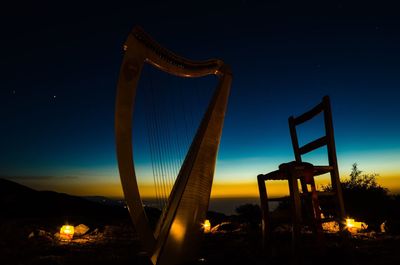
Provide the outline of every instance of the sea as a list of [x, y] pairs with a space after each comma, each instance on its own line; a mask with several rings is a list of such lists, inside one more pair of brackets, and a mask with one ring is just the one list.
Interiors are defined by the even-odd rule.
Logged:
[[[209, 211], [213, 211], [222, 213], [226, 215], [231, 215], [236, 214], [236, 208], [242, 205], [247, 204], [252, 204], [259, 205], [260, 203], [258, 197], [235, 197], [231, 198], [210, 198]], [[148, 206], [153, 207], [159, 208], [158, 204], [156, 199], [143, 199], [143, 203]], [[269, 210], [272, 211], [278, 206], [278, 202], [269, 202]]]
[[[248, 198], [244, 197], [239, 197], [237, 198], [212, 198], [210, 199], [209, 210], [210, 211], [220, 212], [225, 214], [228, 215], [236, 214], [236, 208], [242, 205], [247, 204], [251, 204], [260, 205], [260, 199], [256, 197], [252, 197]], [[278, 204], [278, 202], [270, 202], [269, 205], [269, 210], [272, 211], [277, 208]]]

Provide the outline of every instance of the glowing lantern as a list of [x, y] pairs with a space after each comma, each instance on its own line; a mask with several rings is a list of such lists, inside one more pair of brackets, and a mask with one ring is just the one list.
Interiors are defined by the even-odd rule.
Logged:
[[356, 222], [354, 219], [348, 218], [346, 220], [346, 226], [349, 232], [353, 233], [357, 233], [358, 231], [363, 230], [368, 228], [368, 225], [366, 223], [362, 222]]
[[346, 225], [349, 229], [350, 228], [354, 227], [355, 221], [354, 219], [347, 218], [346, 221]]
[[209, 220], [205, 220], [205, 221], [203, 225], [203, 229], [204, 233], [210, 233], [211, 229], [211, 224]]
[[72, 240], [74, 233], [74, 226], [68, 225], [63, 225], [60, 230], [60, 239], [66, 241]]

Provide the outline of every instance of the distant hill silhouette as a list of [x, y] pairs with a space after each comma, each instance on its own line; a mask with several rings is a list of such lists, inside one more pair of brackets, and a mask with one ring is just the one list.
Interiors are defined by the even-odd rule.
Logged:
[[114, 206], [120, 207], [124, 207], [125, 205], [123, 198], [119, 198], [111, 199], [107, 197], [101, 196], [82, 196], [82, 198], [86, 199], [93, 202], [99, 203], [103, 205]]
[[128, 212], [125, 208], [121, 207], [106, 205], [91, 201], [81, 197], [73, 196], [67, 194], [50, 191], [37, 191], [12, 181], [0, 178], [0, 218], [56, 218], [63, 217], [68, 219], [70, 218], [83, 216], [88, 218], [102, 220], [114, 218], [128, 218]]

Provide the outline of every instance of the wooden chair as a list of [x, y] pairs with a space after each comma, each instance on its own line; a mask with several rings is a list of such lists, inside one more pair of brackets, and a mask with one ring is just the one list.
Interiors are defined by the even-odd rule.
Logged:
[[[289, 116], [289, 128], [295, 157], [295, 161], [287, 163], [281, 164], [278, 170], [265, 174], [257, 175], [260, 197], [262, 216], [262, 231], [264, 246], [268, 246], [271, 236], [271, 219], [268, 202], [289, 199], [291, 206], [292, 240], [293, 247], [297, 248], [298, 238], [299, 240], [301, 226], [305, 223], [309, 224], [313, 228], [313, 232], [319, 242], [322, 242], [323, 236], [322, 224], [321, 213], [319, 202], [320, 196], [330, 196], [334, 199], [336, 211], [336, 218], [342, 229], [341, 221], [345, 218], [344, 204], [338, 170], [331, 111], [329, 96], [325, 96], [319, 104], [305, 113], [297, 117]], [[299, 145], [296, 127], [310, 120], [321, 113], [323, 112], [325, 127], [325, 135], [315, 140], [300, 147]], [[271, 180], [287, 180], [289, 188], [290, 197], [269, 199], [266, 187], [265, 182]], [[327, 147], [329, 165], [314, 165], [309, 163], [303, 162], [302, 155], [324, 146]], [[325, 174], [330, 173], [332, 192], [325, 192], [317, 191], [315, 184], [314, 177]], [[301, 186], [301, 192], [298, 186], [298, 180], [300, 180]]]

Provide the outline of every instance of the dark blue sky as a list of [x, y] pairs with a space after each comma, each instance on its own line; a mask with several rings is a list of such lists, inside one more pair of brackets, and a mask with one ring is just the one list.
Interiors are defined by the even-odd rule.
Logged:
[[127, 4], [123, 2], [80, 4], [43, 1], [27, 4], [19, 3], [4, 10], [1, 20], [1, 80], [0, 105], [1, 137], [0, 176], [18, 176], [23, 180], [62, 181], [67, 177], [91, 185], [100, 181], [118, 183], [116, 166], [113, 122], [116, 83], [122, 58], [122, 46], [133, 25], [140, 25], [164, 46], [188, 58], [199, 60], [213, 57], [222, 59], [232, 67], [234, 78], [220, 149], [215, 182], [227, 182], [254, 181], [256, 174], [273, 170], [279, 163], [293, 159], [287, 123], [287, 116], [302, 113], [327, 94], [331, 96], [340, 169], [346, 175], [354, 161], [367, 172], [377, 172], [394, 184], [400, 171], [400, 110], [399, 106], [400, 90], [400, 19], [394, 6], [385, 6], [381, 3], [357, 5], [349, 5], [345, 1], [311, 5], [282, 3], [278, 1], [229, 1], [225, 4], [208, 1], [183, 2], [157, 1], [139, 1]]

